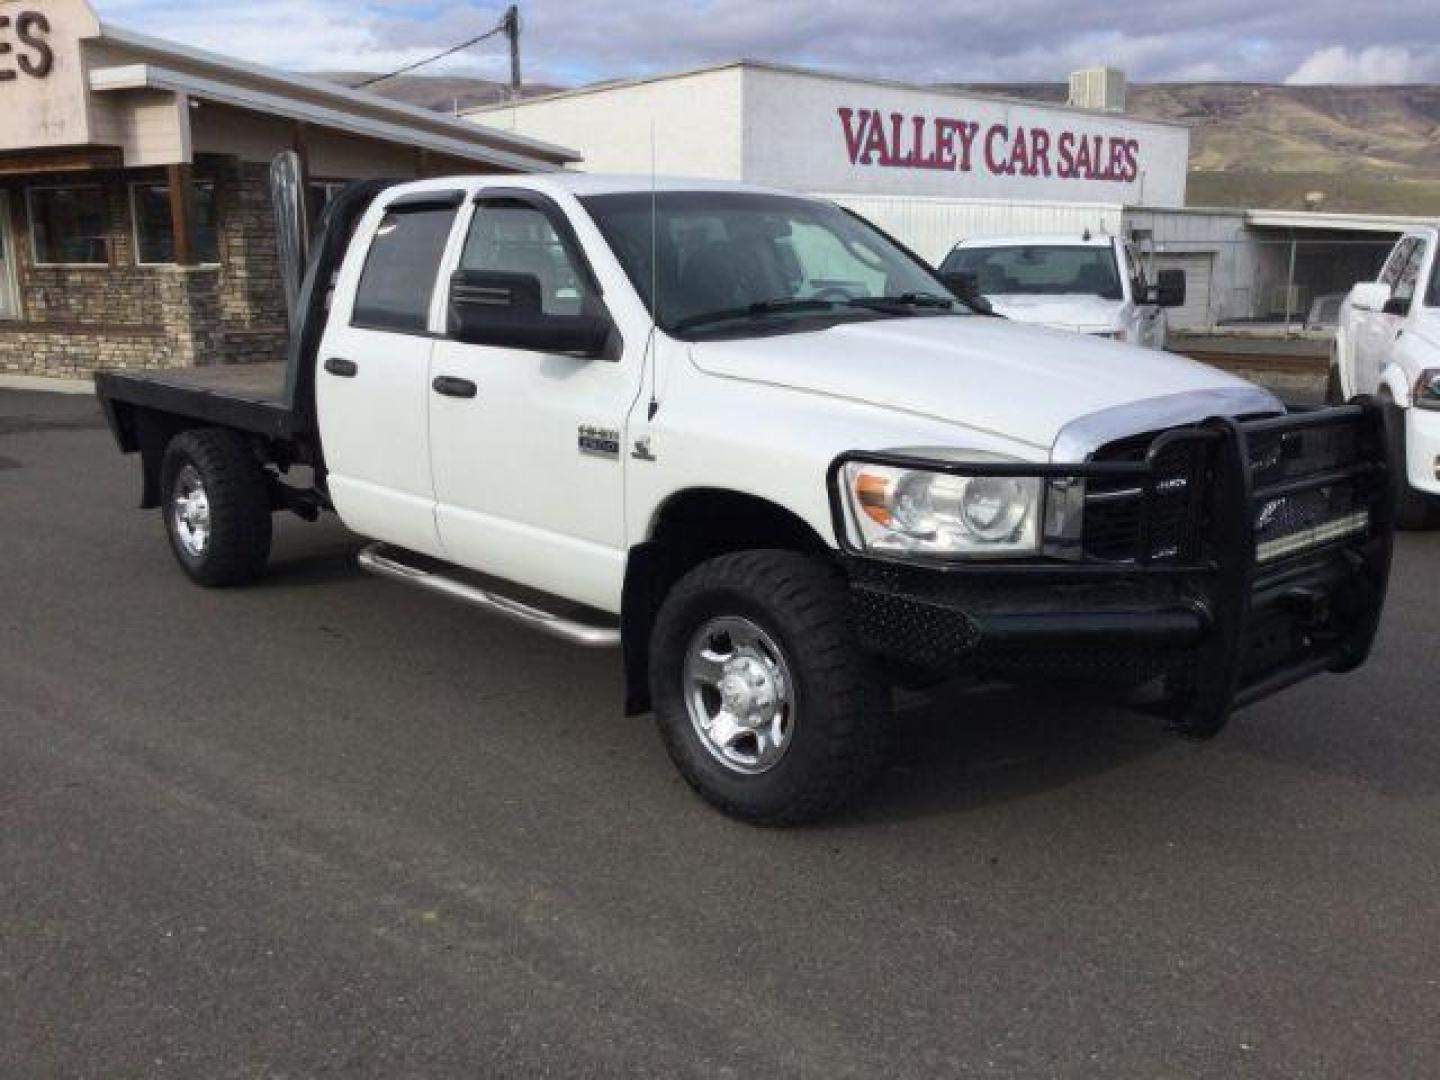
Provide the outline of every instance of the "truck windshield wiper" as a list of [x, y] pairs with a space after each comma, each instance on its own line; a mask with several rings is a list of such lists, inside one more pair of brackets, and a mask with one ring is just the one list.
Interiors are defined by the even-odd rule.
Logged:
[[808, 298], [791, 298], [787, 297], [755, 302], [746, 306], [701, 313], [679, 320], [675, 325], [675, 330], [682, 331], [712, 323], [792, 312], [815, 311], [830, 311], [838, 305], [837, 301]]
[[953, 309], [955, 301], [935, 294], [919, 292], [909, 292], [900, 294], [869, 297], [856, 297], [847, 301], [847, 305], [884, 310], [922, 308], [939, 309]]

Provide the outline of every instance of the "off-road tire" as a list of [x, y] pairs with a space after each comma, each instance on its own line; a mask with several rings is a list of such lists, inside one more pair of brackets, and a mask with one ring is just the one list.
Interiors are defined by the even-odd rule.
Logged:
[[1396, 492], [1395, 515], [1396, 527], [1403, 530], [1417, 530], [1427, 528], [1435, 518], [1437, 500], [1425, 493], [1415, 490], [1408, 482], [1405, 430], [1405, 413], [1394, 401], [1388, 390], [1382, 389], [1380, 396], [1381, 403], [1388, 413], [1387, 431], [1390, 442], [1390, 457], [1394, 471], [1393, 480]]
[[[164, 454], [161, 471], [162, 512], [172, 552], [189, 578], [206, 587], [225, 587], [249, 583], [264, 574], [272, 541], [271, 503], [266, 479], [261, 465], [238, 434], [222, 429], [209, 428], [184, 431], [171, 440]], [[199, 475], [209, 507], [209, 537], [201, 553], [188, 550], [178, 534], [175, 501], [178, 493], [177, 482], [187, 465]]]
[[[650, 684], [657, 724], [669, 754], [684, 778], [702, 797], [728, 815], [755, 824], [779, 826], [810, 822], [838, 811], [869, 785], [885, 762], [890, 730], [889, 687], [872, 656], [861, 648], [853, 633], [844, 583], [836, 569], [820, 559], [789, 550], [754, 550], [715, 557], [690, 571], [671, 590], [657, 616], [650, 651]], [[778, 762], [760, 775], [738, 775], [719, 762], [700, 740], [687, 708], [684, 689], [686, 653], [697, 632], [709, 620], [727, 615], [748, 619], [768, 635], [783, 654], [795, 686], [796, 701], [790, 745]]]

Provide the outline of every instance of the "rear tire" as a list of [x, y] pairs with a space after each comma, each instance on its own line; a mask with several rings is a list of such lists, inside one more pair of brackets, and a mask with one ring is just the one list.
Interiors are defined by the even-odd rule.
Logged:
[[889, 689], [873, 657], [862, 649], [852, 633], [846, 591], [833, 566], [793, 551], [759, 550], [719, 556], [698, 566], [676, 584], [660, 609], [652, 635], [650, 683], [658, 727], [670, 756], [686, 781], [706, 800], [730, 816], [762, 825], [792, 825], [815, 820], [839, 810], [868, 786], [884, 763], [890, 727]]
[[234, 586], [252, 581], [264, 573], [271, 546], [271, 505], [264, 471], [239, 434], [221, 429], [195, 429], [178, 434], [167, 447], [161, 469], [164, 520], [173, 553], [184, 571], [197, 583], [209, 587]]

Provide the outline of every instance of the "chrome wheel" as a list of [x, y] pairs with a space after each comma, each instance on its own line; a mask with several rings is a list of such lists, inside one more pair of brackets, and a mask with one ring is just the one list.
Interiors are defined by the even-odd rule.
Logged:
[[211, 531], [209, 502], [202, 479], [193, 465], [186, 464], [181, 470], [176, 479], [171, 513], [175, 534], [186, 554], [197, 558], [204, 555], [208, 547]]
[[758, 775], [776, 766], [793, 741], [796, 714], [795, 689], [785, 658], [775, 642], [757, 625], [744, 617], [730, 616], [708, 620], [696, 633], [687, 649], [683, 675], [685, 704], [696, 735], [709, 754], [730, 770], [745, 775]]

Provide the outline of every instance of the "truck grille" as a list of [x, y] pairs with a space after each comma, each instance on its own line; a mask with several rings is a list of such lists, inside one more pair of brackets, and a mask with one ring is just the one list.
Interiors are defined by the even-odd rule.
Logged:
[[[1082, 552], [1086, 558], [1110, 562], [1135, 562], [1145, 551], [1144, 561], [1173, 562], [1194, 556], [1203, 528], [1203, 491], [1209, 453], [1208, 446], [1200, 442], [1179, 442], [1164, 448], [1155, 459], [1148, 528], [1142, 512], [1148, 490], [1131, 478], [1092, 478], [1087, 482], [1083, 522]], [[1106, 444], [1092, 458], [1098, 462], [1136, 462], [1143, 461], [1158, 433], [1149, 433]]]
[[[1252, 522], [1258, 562], [1272, 562], [1367, 531], [1369, 497], [1358, 485], [1368, 476], [1358, 427], [1352, 422], [1335, 422], [1288, 430], [1260, 430], [1246, 438], [1251, 487], [1255, 496]], [[1148, 524], [1145, 519], [1146, 489], [1131, 478], [1091, 477], [1086, 483], [1081, 550], [1086, 558], [1116, 563], [1189, 561], [1201, 553], [1207, 529], [1206, 489], [1211, 485], [1214, 442], [1172, 442], [1155, 457]], [[1094, 462], [1142, 462], [1160, 432], [1150, 432], [1105, 444], [1093, 456]]]

